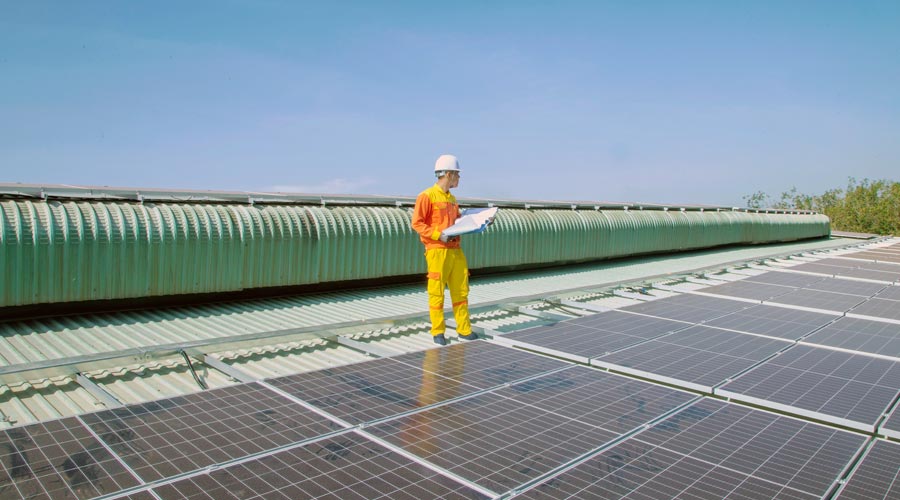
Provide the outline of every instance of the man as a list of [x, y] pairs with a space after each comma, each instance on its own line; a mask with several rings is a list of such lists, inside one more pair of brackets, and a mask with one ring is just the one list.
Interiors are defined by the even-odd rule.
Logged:
[[465, 257], [460, 247], [459, 236], [449, 237], [441, 233], [456, 221], [460, 214], [456, 198], [449, 191], [459, 185], [460, 170], [457, 158], [452, 155], [442, 155], [436, 161], [434, 171], [437, 178], [435, 185], [419, 194], [416, 200], [411, 226], [419, 235], [424, 246], [428, 272], [429, 311], [432, 324], [431, 332], [435, 343], [439, 345], [446, 345], [444, 313], [444, 288], [449, 287], [458, 336], [466, 340], [474, 340], [478, 336], [471, 331], [468, 308], [468, 269]]

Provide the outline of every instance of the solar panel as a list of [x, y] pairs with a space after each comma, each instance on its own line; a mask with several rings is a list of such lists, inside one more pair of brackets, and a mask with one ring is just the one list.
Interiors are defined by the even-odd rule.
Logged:
[[889, 286], [877, 294], [876, 294], [875, 298], [884, 299], [895, 300], [900, 301], [900, 286]]
[[853, 318], [843, 318], [804, 339], [806, 343], [830, 346], [839, 348], [900, 358], [900, 325], [890, 323]]
[[[792, 271], [802, 271], [806, 272], [833, 275], [849, 270], [853, 268], [852, 264], [843, 265], [825, 264], [820, 261], [808, 263], [792, 266], [788, 269]], [[844, 261], [849, 263], [851, 261]]]
[[336, 424], [256, 383], [228, 387], [84, 415], [83, 419], [144, 481], [153, 481], [260, 452], [327, 433], [336, 429]]
[[734, 498], [749, 499], [794, 498], [822, 498], [831, 491], [865, 441], [864, 436], [715, 400], [705, 399], [684, 409], [655, 425], [524, 493], [521, 498], [639, 498], [650, 499], [679, 498]]
[[888, 437], [895, 439], [900, 439], [900, 405], [897, 405], [879, 429], [879, 433]]
[[[478, 388], [463, 382], [462, 366], [455, 366], [456, 370], [444, 370], [444, 376], [387, 358], [273, 379], [268, 382], [273, 386], [284, 391], [352, 424], [358, 424], [395, 415], [439, 402], [477, 392]], [[452, 354], [463, 351], [447, 349], [433, 349], [428, 351], [428, 363], [434, 363], [439, 369], [442, 362], [446, 363]]]
[[164, 499], [201, 498], [278, 498], [287, 499], [320, 498], [361, 499], [388, 498], [420, 499], [427, 498], [488, 498], [482, 494], [361, 436], [351, 432], [303, 446], [154, 488], [154, 492]]
[[764, 305], [759, 305], [709, 321], [704, 325], [736, 330], [744, 332], [791, 340], [796, 340], [837, 319], [839, 316], [807, 311]]
[[805, 289], [801, 289], [772, 299], [769, 302], [803, 307], [816, 309], [824, 311], [832, 311], [842, 313], [847, 311], [866, 300], [865, 297], [860, 296]]
[[393, 358], [400, 362], [451, 378], [461, 377], [469, 385], [483, 389], [516, 381], [528, 377], [552, 371], [569, 365], [569, 363], [530, 353], [521, 350], [485, 342], [467, 342], [437, 349], [414, 352]]
[[795, 290], [797, 288], [785, 286], [751, 282], [743, 280], [713, 286], [700, 290], [705, 293], [738, 297], [756, 300], [766, 300]]
[[874, 433], [876, 423], [886, 411], [900, 389], [900, 363], [864, 355], [802, 345], [798, 344], [714, 391], [719, 395]]
[[656, 300], [645, 303], [628, 306], [621, 310], [692, 323], [698, 323], [739, 310], [750, 307], [748, 303], [726, 299], [722, 299], [690, 294], [684, 294]]
[[56, 420], [3, 430], [0, 434], [0, 498], [54, 499], [67, 498], [91, 498], [140, 485], [139, 481], [74, 417]]
[[886, 253], [870, 251], [863, 252], [859, 252], [845, 255], [845, 257], [849, 257], [857, 259], [861, 259], [885, 262], [900, 263], [900, 256], [896, 256], [890, 253]]
[[746, 277], [746, 281], [801, 288], [824, 279], [824, 277], [797, 273], [773, 271], [769, 271], [758, 275]]
[[[582, 367], [573, 368], [531, 380], [524, 384], [476, 396], [368, 427], [366, 431], [495, 492], [508, 491], [619, 437], [620, 433], [605, 427], [621, 428], [648, 422], [677, 407], [679, 403], [693, 399], [691, 395], [641, 382]], [[616, 384], [628, 384], [630, 395], [614, 390]]]
[[852, 500], [857, 499], [864, 500], [877, 499], [900, 498], [900, 473], [898, 473], [898, 464], [900, 464], [900, 444], [890, 442], [882, 440], [876, 440], [861, 462], [855, 469], [840, 491], [837, 498], [844, 500]]
[[900, 279], [900, 268], [897, 264], [877, 263], [871, 263], [864, 261], [857, 260], [833, 259], [825, 259], [817, 262], [803, 264], [791, 267], [790, 270], [802, 271], [834, 275], [842, 277], [849, 277], [891, 282]]
[[533, 328], [504, 335], [503, 339], [554, 353], [581, 362], [588, 362], [589, 358], [598, 356], [624, 348], [667, 333], [688, 327], [687, 323], [615, 311], [611, 311], [566, 321], [550, 326]]
[[831, 292], [849, 294], [870, 297], [874, 295], [886, 287], [885, 285], [860, 281], [836, 278], [826, 278], [807, 286], [806, 288], [816, 290]]
[[853, 308], [850, 312], [860, 315], [897, 320], [900, 320], [900, 304], [894, 300], [873, 298]]
[[614, 353], [592, 360], [590, 364], [710, 393], [713, 387], [722, 383], [791, 344], [784, 341], [749, 335], [703, 326], [696, 326]]

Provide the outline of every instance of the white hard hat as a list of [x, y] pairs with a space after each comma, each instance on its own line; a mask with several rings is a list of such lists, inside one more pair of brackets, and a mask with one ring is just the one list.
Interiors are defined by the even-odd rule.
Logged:
[[434, 172], [447, 171], [460, 171], [459, 164], [458, 160], [456, 156], [452, 155], [445, 154], [440, 156], [435, 163]]

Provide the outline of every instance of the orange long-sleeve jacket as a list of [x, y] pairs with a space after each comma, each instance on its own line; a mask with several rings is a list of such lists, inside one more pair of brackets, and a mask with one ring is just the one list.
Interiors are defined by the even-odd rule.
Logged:
[[420, 235], [420, 239], [427, 250], [435, 248], [445, 248], [449, 249], [460, 248], [459, 237], [446, 243], [439, 240], [442, 231], [453, 224], [459, 217], [460, 213], [456, 198], [448, 192], [444, 192], [436, 183], [418, 195], [416, 201], [411, 223], [412, 228]]

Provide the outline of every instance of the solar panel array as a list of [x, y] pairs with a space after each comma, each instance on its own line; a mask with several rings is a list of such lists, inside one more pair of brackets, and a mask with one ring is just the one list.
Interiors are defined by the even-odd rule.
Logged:
[[[836, 492], [847, 499], [897, 493], [897, 445], [878, 438], [874, 443], [850, 428], [900, 439], [900, 349], [900, 325], [879, 309], [868, 310], [865, 319], [843, 315], [873, 301], [900, 303], [894, 285], [790, 272], [770, 272], [702, 291], [708, 295], [684, 294], [501, 336], [493, 343], [479, 341], [213, 390], [0, 431], [0, 498], [320, 498], [354, 498], [629, 497], [820, 498]], [[869, 272], [890, 273], [855, 257], [820, 265]], [[500, 341], [609, 369], [605, 371], [503, 346]], [[710, 398], [691, 390], [725, 397], [790, 414], [785, 415]], [[809, 308], [836, 312], [828, 314], [774, 302], [792, 296]], [[854, 267], [838, 266], [843, 261], [864, 263]]]

